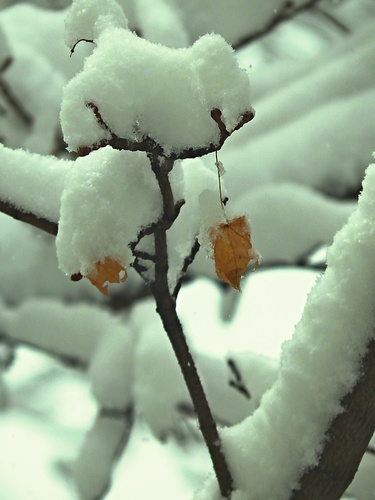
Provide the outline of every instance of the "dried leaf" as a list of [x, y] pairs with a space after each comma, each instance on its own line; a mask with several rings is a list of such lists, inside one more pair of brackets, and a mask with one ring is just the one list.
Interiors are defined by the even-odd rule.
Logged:
[[[108, 257], [102, 262], [97, 262], [94, 269], [88, 273], [86, 277], [87, 277], [94, 286], [97, 287], [100, 292], [107, 296], [109, 295], [108, 286], [109, 283], [117, 283], [124, 282], [127, 278], [127, 274], [125, 268], [115, 261]], [[122, 275], [120, 278], [120, 273]]]
[[229, 284], [240, 292], [240, 280], [250, 260], [255, 260], [254, 270], [256, 270], [259, 264], [259, 254], [252, 246], [250, 234], [250, 226], [245, 216], [240, 216], [224, 223], [222, 223], [217, 227], [211, 229], [210, 238], [214, 251], [214, 257], [216, 273], [220, 279]]

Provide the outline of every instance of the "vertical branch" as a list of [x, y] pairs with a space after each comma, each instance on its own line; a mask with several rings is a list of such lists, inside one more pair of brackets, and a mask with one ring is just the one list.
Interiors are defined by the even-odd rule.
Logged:
[[232, 490], [232, 478], [221, 447], [220, 437], [198, 374], [194, 361], [192, 357], [179, 319], [176, 310], [176, 304], [168, 283], [168, 262], [167, 231], [172, 224], [177, 215], [168, 175], [173, 165], [172, 161], [150, 155], [150, 162], [157, 179], [163, 199], [164, 211], [164, 218], [157, 226], [154, 233], [155, 245], [155, 277], [151, 287], [156, 303], [157, 311], [161, 318], [165, 330], [168, 336], [180, 367], [197, 415], [201, 431], [211, 457], [221, 493], [225, 497], [229, 497]]

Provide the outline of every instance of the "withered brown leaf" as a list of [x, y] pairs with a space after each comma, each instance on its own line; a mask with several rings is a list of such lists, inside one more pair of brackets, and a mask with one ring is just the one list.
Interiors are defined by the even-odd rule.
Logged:
[[[106, 257], [103, 262], [97, 262], [93, 270], [89, 272], [86, 276], [94, 286], [98, 288], [101, 293], [107, 296], [109, 295], [108, 286], [109, 283], [117, 283], [124, 282], [127, 278], [127, 274], [125, 268], [117, 262], [110, 258]], [[123, 274], [121, 278], [119, 274]]]
[[210, 234], [210, 238], [214, 251], [214, 257], [216, 273], [220, 279], [229, 284], [240, 292], [240, 282], [242, 275], [247, 267], [250, 260], [255, 260], [254, 270], [256, 270], [259, 264], [259, 254], [252, 246], [250, 232], [250, 227], [247, 219], [244, 215], [227, 221], [214, 228], [211, 228]]

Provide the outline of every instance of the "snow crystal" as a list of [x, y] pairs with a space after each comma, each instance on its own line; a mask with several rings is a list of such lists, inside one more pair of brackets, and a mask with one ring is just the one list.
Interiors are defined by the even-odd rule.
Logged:
[[67, 178], [61, 201], [61, 213], [56, 241], [57, 254], [60, 268], [66, 273], [71, 275], [79, 271], [85, 276], [97, 263], [109, 257], [125, 266], [129, 265], [133, 259], [128, 245], [136, 239], [141, 228], [149, 225], [161, 216], [162, 206], [160, 191], [145, 153], [114, 150], [110, 147], [106, 147], [92, 153], [88, 156], [77, 159]]
[[[357, 209], [350, 217], [346, 226], [335, 236], [333, 245], [328, 253], [328, 269], [309, 295], [301, 321], [297, 324], [293, 338], [284, 344], [282, 351], [279, 377], [270, 391], [264, 396], [260, 407], [253, 416], [232, 428], [221, 431], [226, 456], [230, 464], [237, 490], [233, 497], [237, 500], [268, 498], [289, 499], [291, 489], [297, 487], [299, 479], [304, 469], [317, 463], [329, 422], [341, 411], [340, 401], [353, 387], [359, 375], [361, 357], [365, 354], [368, 342], [373, 336], [375, 292], [373, 286], [375, 278], [374, 253], [375, 165], [371, 165], [367, 171]], [[197, 498], [214, 498], [202, 495]]]
[[[243, 114], [250, 110], [250, 86], [247, 73], [238, 66], [232, 49], [220, 35], [208, 34], [201, 38], [190, 48], [175, 49], [151, 43], [126, 30], [110, 24], [95, 41], [97, 45], [92, 54], [86, 59], [83, 71], [70, 81], [64, 90], [61, 112], [61, 121], [64, 137], [71, 151], [83, 146], [90, 146], [102, 140], [109, 140], [112, 134], [136, 142], [148, 137], [163, 147], [165, 154], [191, 148], [203, 148], [219, 142], [220, 132], [217, 124], [211, 117], [212, 108], [221, 109], [223, 121], [228, 131], [234, 129]], [[105, 125], [100, 121], [89, 102], [96, 106]]]

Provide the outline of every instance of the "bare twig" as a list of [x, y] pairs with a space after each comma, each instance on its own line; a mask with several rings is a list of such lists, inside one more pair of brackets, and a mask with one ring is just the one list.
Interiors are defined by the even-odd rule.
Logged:
[[275, 29], [278, 25], [285, 21], [294, 17], [301, 12], [309, 10], [316, 6], [321, 0], [311, 0], [305, 4], [298, 7], [295, 6], [293, 1], [285, 1], [283, 7], [276, 12], [274, 16], [264, 28], [256, 32], [244, 37], [236, 43], [232, 47], [236, 50], [242, 47], [247, 44], [259, 39], [265, 36]]
[[85, 42], [94, 44], [95, 43], [94, 40], [90, 39], [80, 38], [82, 39], [77, 40], [72, 47], [70, 51], [70, 58], [74, 52], [76, 47], [79, 43], [83, 41]]
[[176, 300], [178, 294], [180, 290], [182, 283], [186, 277], [186, 273], [190, 264], [194, 261], [195, 257], [198, 252], [200, 248], [200, 245], [198, 239], [196, 239], [191, 249], [191, 251], [189, 255], [185, 258], [184, 263], [182, 267], [180, 276], [177, 281], [175, 288], [172, 294], [173, 298]]
[[244, 382], [242, 379], [242, 376], [240, 371], [236, 363], [233, 359], [229, 358], [227, 361], [228, 366], [230, 369], [234, 378], [229, 381], [229, 385], [238, 391], [247, 399], [251, 399], [251, 395]]

